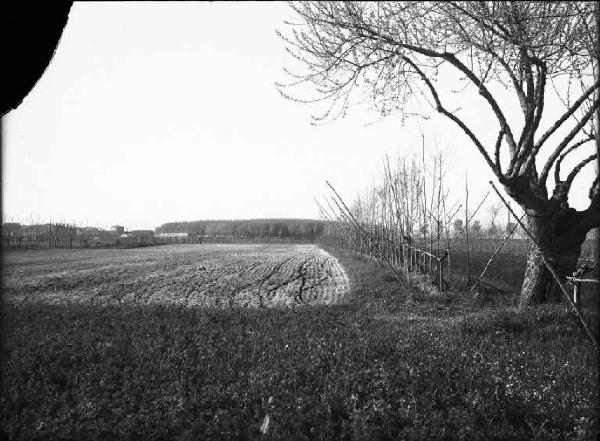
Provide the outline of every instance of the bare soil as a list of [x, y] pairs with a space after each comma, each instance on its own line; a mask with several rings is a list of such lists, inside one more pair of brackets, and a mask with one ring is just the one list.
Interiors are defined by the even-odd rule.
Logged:
[[349, 288], [348, 278], [337, 260], [315, 245], [250, 245], [188, 244], [125, 250], [69, 250], [61, 249], [6, 252], [4, 256], [3, 283], [5, 300], [20, 304], [24, 302], [114, 304], [124, 303], [149, 304], [181, 304], [191, 306], [226, 307], [265, 307], [339, 303]]

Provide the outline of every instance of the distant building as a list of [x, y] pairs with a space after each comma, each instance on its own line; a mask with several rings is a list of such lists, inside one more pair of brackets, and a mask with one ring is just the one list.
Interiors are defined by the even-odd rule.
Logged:
[[143, 238], [150, 238], [154, 237], [154, 231], [150, 230], [133, 230], [127, 232], [128, 237]]
[[189, 233], [185, 232], [170, 232], [168, 233], [160, 233], [156, 235], [156, 237], [163, 238], [187, 238]]
[[117, 235], [121, 235], [124, 234], [125, 230], [124, 226], [116, 225], [111, 227], [111, 231], [115, 232]]
[[119, 235], [119, 238], [123, 239], [127, 239], [131, 242], [142, 243], [151, 243], [154, 238], [154, 231], [150, 230], [132, 230]]

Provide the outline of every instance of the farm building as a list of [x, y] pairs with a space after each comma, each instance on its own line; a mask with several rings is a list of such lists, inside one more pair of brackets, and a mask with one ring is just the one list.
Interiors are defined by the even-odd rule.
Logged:
[[177, 232], [163, 232], [161, 233], [157, 233], [156, 236], [157, 238], [165, 240], [172, 243], [188, 243], [190, 242], [195, 243], [199, 241], [197, 233]]
[[125, 240], [125, 242], [147, 244], [153, 242], [155, 237], [154, 232], [150, 230], [134, 230], [125, 232], [119, 236], [120, 241]]
[[111, 231], [112, 231], [119, 235], [119, 236], [125, 233], [125, 229], [124, 226], [116, 225], [111, 227]]
[[163, 238], [179, 238], [184, 239], [188, 237], [188, 233], [184, 232], [169, 232], [165, 233], [160, 233], [156, 235], [156, 237]]
[[134, 237], [154, 237], [154, 231], [150, 230], [132, 230], [125, 233], [127, 234]]

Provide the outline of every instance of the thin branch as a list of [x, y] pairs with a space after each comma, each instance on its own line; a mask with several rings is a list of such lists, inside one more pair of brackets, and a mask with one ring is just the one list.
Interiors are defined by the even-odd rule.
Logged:
[[[444, 59], [464, 74], [478, 88], [480, 94], [488, 103], [499, 121], [501, 126], [505, 128], [507, 140], [512, 153], [516, 152], [517, 146], [510, 128], [502, 111], [493, 96], [488, 89], [467, 66], [464, 65], [453, 53], [445, 52], [440, 52], [407, 43], [399, 42], [392, 38], [367, 27], [357, 24], [352, 26], [342, 23], [335, 23], [324, 20], [322, 21], [330, 25], [338, 25], [345, 29], [363, 31], [362, 37], [365, 33], [369, 34], [374, 38], [381, 39], [394, 46], [408, 50], [428, 57]], [[491, 160], [487, 163], [494, 169]]]
[[[582, 94], [578, 100], [574, 102], [572, 106], [568, 109], [565, 112], [541, 137], [537, 142], [532, 150], [530, 154], [530, 158], [535, 156], [540, 149], [543, 144], [556, 130], [562, 126], [562, 125], [581, 105], [600, 85], [600, 78], [589, 88]], [[599, 105], [596, 101], [595, 106]]]
[[570, 147], [564, 152], [560, 156], [556, 162], [554, 173], [554, 178], [555, 182], [560, 182], [560, 170], [562, 162], [567, 155], [581, 146], [586, 143], [590, 141], [594, 140], [594, 137], [589, 137], [581, 140], [577, 142]]
[[594, 160], [598, 157], [597, 153], [596, 153], [592, 155], [591, 155], [580, 162], [569, 174], [565, 182], [569, 187], [570, 187], [574, 179], [579, 172], [589, 163]]
[[[588, 121], [593, 115], [597, 108], [600, 107], [600, 100], [598, 100], [588, 110], [581, 120], [569, 133], [551, 154], [541, 172], [539, 181], [541, 185], [545, 184], [548, 174], [554, 162], [574, 137]], [[529, 159], [525, 166], [526, 170]]]

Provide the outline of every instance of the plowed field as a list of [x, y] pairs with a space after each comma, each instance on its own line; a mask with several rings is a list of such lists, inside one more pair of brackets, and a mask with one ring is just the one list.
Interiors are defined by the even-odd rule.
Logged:
[[338, 303], [348, 289], [348, 278], [336, 259], [315, 245], [231, 245], [201, 244], [167, 246], [126, 250], [44, 250], [7, 252], [4, 256], [3, 273], [4, 299], [9, 302], [80, 303], [102, 304], [131, 303], [152, 304], [157, 303], [196, 306], [227, 307], [241, 306], [260, 307]]

